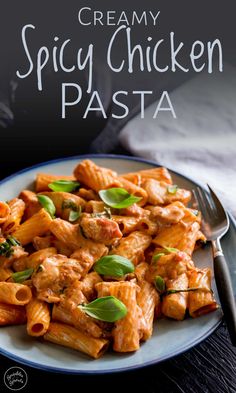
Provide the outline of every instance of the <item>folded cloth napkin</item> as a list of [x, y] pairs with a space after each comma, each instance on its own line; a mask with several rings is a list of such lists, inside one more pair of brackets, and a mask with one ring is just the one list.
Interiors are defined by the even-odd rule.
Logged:
[[236, 216], [236, 68], [226, 65], [222, 73], [199, 74], [173, 91], [170, 95], [171, 100], [178, 119], [174, 119], [170, 112], [159, 112], [157, 119], [153, 118], [157, 102], [146, 108], [144, 119], [140, 119], [140, 115], [136, 116], [124, 127], [119, 136], [121, 144], [135, 155], [154, 160], [158, 163], [180, 172], [202, 183], [209, 183], [218, 193], [226, 207]]

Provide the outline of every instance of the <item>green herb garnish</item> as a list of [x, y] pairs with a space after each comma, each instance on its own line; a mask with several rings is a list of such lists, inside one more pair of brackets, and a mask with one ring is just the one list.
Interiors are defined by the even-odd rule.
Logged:
[[56, 192], [72, 192], [76, 190], [80, 185], [80, 183], [76, 181], [64, 180], [58, 180], [49, 184], [48, 187], [52, 190]]
[[81, 214], [81, 206], [79, 211], [79, 208], [77, 211], [73, 210], [70, 211], [69, 216], [69, 220], [70, 222], [74, 222], [77, 221]]
[[153, 262], [157, 262], [162, 256], [167, 255], [165, 253], [161, 252], [156, 254], [153, 256]]
[[62, 209], [70, 209], [69, 218], [68, 218], [70, 222], [73, 222], [77, 220], [80, 216], [82, 211], [82, 207], [77, 205], [73, 200], [69, 199], [65, 200], [64, 200], [62, 204]]
[[55, 218], [56, 208], [53, 202], [48, 196], [42, 195], [37, 195], [38, 200], [39, 202], [46, 211], [50, 214], [52, 218]]
[[12, 274], [11, 276], [14, 281], [14, 282], [18, 283], [22, 283], [23, 282], [29, 278], [30, 278], [34, 271], [34, 269], [32, 268], [22, 271], [13, 273]]
[[96, 213], [92, 213], [91, 216], [95, 218], [104, 217], [106, 217], [110, 219], [112, 218], [112, 216], [110, 208], [109, 208], [105, 206], [104, 209], [104, 211]]
[[77, 211], [78, 207], [74, 201], [70, 199], [65, 199], [62, 203], [62, 210], [67, 209], [71, 209], [75, 211]]
[[102, 321], [109, 322], [114, 322], [124, 317], [127, 313], [127, 309], [125, 305], [120, 300], [113, 296], [108, 296], [104, 297], [98, 298], [97, 299], [87, 304], [79, 305], [78, 307], [91, 317]]
[[167, 187], [167, 192], [170, 194], [174, 194], [172, 195], [176, 194], [177, 190], [178, 190], [178, 186], [176, 185], [171, 185]]
[[99, 195], [103, 202], [107, 205], [113, 208], [119, 209], [126, 208], [141, 200], [142, 199], [141, 197], [137, 197], [128, 193], [125, 189], [121, 188], [112, 188], [105, 190], [101, 190], [99, 191]]
[[176, 248], [168, 247], [163, 247], [167, 254], [168, 253], [176, 253], [180, 251]]
[[156, 286], [157, 291], [161, 294], [165, 292], [165, 283], [164, 279], [160, 276], [156, 276], [154, 280], [155, 288]]
[[8, 236], [5, 242], [1, 243], [0, 246], [0, 256], [3, 256], [8, 258], [12, 255], [14, 251], [13, 247], [21, 245], [19, 241], [12, 236]]
[[134, 266], [132, 262], [126, 258], [123, 257], [118, 255], [108, 255], [101, 258], [96, 262], [95, 263], [93, 267], [96, 272], [102, 275], [117, 277], [123, 277], [125, 274], [134, 272]]

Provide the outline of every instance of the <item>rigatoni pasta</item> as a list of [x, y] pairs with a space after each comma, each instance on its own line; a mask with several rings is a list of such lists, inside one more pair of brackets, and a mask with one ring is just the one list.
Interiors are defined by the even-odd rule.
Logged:
[[154, 327], [160, 316], [180, 321], [187, 317], [197, 317], [212, 311], [218, 307], [211, 288], [211, 272], [208, 268], [200, 269], [195, 266], [192, 257], [195, 249], [206, 241], [201, 229], [201, 213], [189, 207], [191, 192], [175, 185], [168, 170], [164, 168], [154, 168], [120, 175], [113, 170], [99, 166], [90, 160], [82, 160], [70, 176], [41, 173], [37, 175], [34, 190], [22, 190], [18, 197], [6, 202], [0, 201], [0, 326], [25, 324], [25, 331], [31, 336], [80, 351], [96, 359], [100, 357], [110, 345], [114, 351], [124, 353], [138, 350], [141, 344], [152, 336]]

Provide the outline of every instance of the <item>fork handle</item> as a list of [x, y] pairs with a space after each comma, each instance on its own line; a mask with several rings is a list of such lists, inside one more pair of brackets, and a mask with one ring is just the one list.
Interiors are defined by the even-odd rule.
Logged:
[[236, 306], [235, 302], [233, 289], [229, 271], [224, 255], [220, 252], [217, 253], [221, 255], [216, 255], [214, 258], [214, 269], [215, 279], [220, 300], [222, 309], [223, 311], [225, 320], [233, 346], [236, 346]]

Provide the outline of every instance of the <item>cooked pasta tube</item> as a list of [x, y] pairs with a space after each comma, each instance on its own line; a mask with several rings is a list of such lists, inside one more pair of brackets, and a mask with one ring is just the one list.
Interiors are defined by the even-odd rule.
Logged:
[[3, 224], [7, 220], [9, 216], [11, 211], [9, 205], [6, 203], [2, 201], [0, 201], [0, 225]]
[[100, 190], [112, 187], [122, 187], [121, 183], [118, 179], [116, 172], [106, 168], [101, 167], [89, 160], [84, 160], [78, 164], [74, 171], [74, 175], [77, 180], [93, 190], [97, 192]]
[[190, 272], [189, 277], [189, 287], [194, 288], [199, 287], [199, 290], [189, 292], [189, 302], [188, 307], [190, 316], [197, 317], [206, 314], [215, 310], [219, 307], [218, 306], [214, 298], [213, 294], [211, 290], [211, 270], [208, 268], [206, 268], [201, 270], [197, 269]]
[[63, 306], [63, 305], [60, 301], [59, 303], [55, 303], [53, 304], [52, 313], [52, 321], [57, 321], [65, 323], [73, 326], [73, 318], [70, 309]]
[[[188, 292], [179, 292], [163, 296], [162, 305], [162, 313], [166, 316], [178, 320], [183, 320], [186, 312], [188, 299]], [[179, 275], [176, 279], [166, 280], [166, 290], [173, 289], [179, 290], [180, 289], [184, 290], [188, 288], [188, 278], [186, 273]]]
[[26, 315], [25, 308], [21, 306], [13, 305], [4, 303], [0, 303], [0, 326], [12, 325], [16, 325], [25, 324], [26, 322]]
[[84, 209], [86, 202], [85, 200], [78, 196], [67, 192], [43, 192], [39, 195], [44, 195], [48, 197], [52, 200], [54, 205], [56, 209], [56, 216], [58, 216], [66, 220], [68, 220], [71, 209], [74, 210]]
[[122, 177], [130, 181], [133, 181], [134, 177], [139, 176], [140, 176], [143, 181], [143, 179], [147, 179], [149, 178], [154, 179], [158, 181], [162, 181], [169, 184], [172, 184], [172, 180], [169, 172], [166, 168], [162, 167], [156, 167], [158, 168], [153, 168], [139, 171], [131, 173], [128, 173], [122, 174]]
[[44, 337], [45, 340], [77, 350], [82, 352], [94, 358], [98, 358], [105, 352], [109, 345], [109, 341], [101, 338], [96, 338], [86, 335], [75, 328], [71, 326], [61, 323], [51, 322], [48, 330]]
[[74, 193], [79, 196], [85, 200], [88, 201], [100, 201], [99, 197], [95, 191], [91, 189], [86, 189], [82, 187], [77, 191]]
[[8, 280], [11, 276], [11, 275], [13, 272], [11, 269], [2, 267], [0, 265], [0, 281], [4, 281]]
[[27, 325], [27, 333], [32, 336], [38, 337], [44, 335], [48, 329], [50, 322], [50, 317], [49, 306], [47, 303], [37, 299], [38, 298], [32, 298], [28, 304], [26, 305]]
[[136, 204], [143, 206], [146, 204], [148, 196], [146, 191], [142, 188], [138, 186], [126, 179], [122, 177], [118, 177], [118, 178], [121, 183], [123, 188], [124, 188], [131, 194], [137, 197], [143, 198]]
[[140, 262], [135, 268], [135, 275], [137, 279], [138, 283], [140, 289], [137, 292], [137, 302], [142, 311], [143, 316], [145, 320], [145, 324], [143, 325], [142, 340], [146, 340], [152, 335], [153, 327], [153, 323], [155, 311], [160, 305], [160, 297], [152, 284], [146, 281], [145, 277], [149, 269], [149, 265], [145, 262]]
[[127, 309], [127, 313], [125, 317], [115, 322], [115, 326], [112, 331], [113, 341], [113, 349], [118, 352], [131, 352], [139, 349], [139, 345], [140, 337], [142, 337], [142, 331], [143, 321], [141, 320], [144, 316], [140, 315], [140, 310], [137, 304], [136, 297], [137, 285], [132, 282], [123, 282], [103, 282], [96, 284], [96, 288], [98, 292], [98, 296], [113, 296], [117, 298], [124, 303]]
[[90, 201], [86, 203], [85, 210], [86, 213], [100, 213], [104, 212], [104, 208], [105, 206], [104, 202], [101, 201], [91, 200]]
[[126, 237], [121, 239], [119, 245], [112, 250], [112, 254], [116, 254], [124, 257], [131, 260], [134, 264], [136, 264], [142, 260], [144, 256], [144, 252], [146, 249], [150, 244], [152, 240], [151, 236], [139, 231], [134, 231]]
[[24, 305], [28, 303], [31, 299], [32, 295], [31, 290], [28, 286], [22, 284], [7, 282], [0, 282], [0, 302], [16, 305]]
[[68, 246], [73, 250], [75, 250], [83, 246], [83, 245], [86, 240], [82, 235], [80, 231], [80, 229], [78, 225], [74, 225], [66, 221], [59, 218], [57, 218], [51, 221], [50, 230], [56, 238]]
[[194, 249], [200, 226], [198, 222], [194, 222], [190, 225], [185, 223], [181, 221], [181, 222], [162, 228], [152, 242], [155, 244], [162, 247], [167, 247], [176, 248], [187, 253], [187, 254], [192, 255]]
[[74, 176], [56, 175], [49, 174], [45, 173], [38, 173], [36, 177], [35, 184], [35, 189], [37, 193], [44, 191], [50, 191], [48, 184], [49, 184], [57, 180], [75, 180]]
[[25, 245], [32, 242], [35, 237], [37, 236], [41, 236], [47, 232], [49, 230], [52, 220], [51, 216], [47, 213], [45, 209], [42, 208], [40, 211], [27, 220], [22, 224], [13, 232], [13, 236], [23, 245]]
[[10, 213], [7, 219], [4, 223], [2, 227], [2, 230], [5, 236], [15, 231], [19, 226], [24, 213], [25, 208], [25, 204], [21, 199], [15, 198], [10, 201], [9, 201], [8, 205], [10, 209]]
[[141, 217], [139, 220], [137, 227], [137, 230], [143, 231], [147, 234], [152, 236], [156, 234], [157, 234], [158, 230], [159, 230], [159, 226], [157, 222], [155, 222], [148, 217]]
[[140, 220], [139, 217], [125, 216], [123, 216], [113, 215], [112, 218], [114, 221], [118, 223], [120, 230], [124, 235], [128, 234], [132, 232], [136, 229], [138, 225]]
[[144, 279], [140, 285], [140, 291], [137, 292], [137, 303], [141, 309], [146, 323], [145, 323], [143, 331], [142, 340], [146, 340], [150, 338], [152, 334], [153, 330], [153, 323], [155, 311], [156, 307], [159, 305], [160, 301], [160, 297], [152, 284], [151, 284], [145, 280]]

